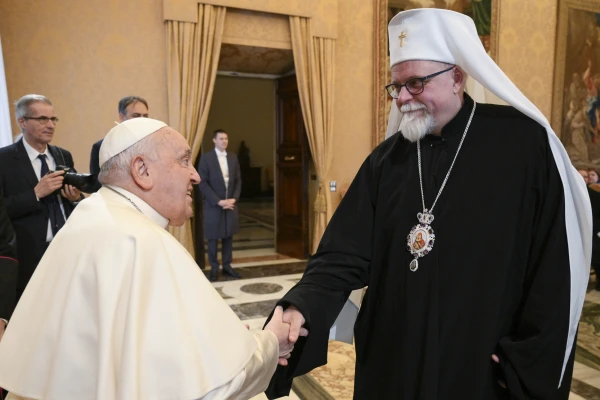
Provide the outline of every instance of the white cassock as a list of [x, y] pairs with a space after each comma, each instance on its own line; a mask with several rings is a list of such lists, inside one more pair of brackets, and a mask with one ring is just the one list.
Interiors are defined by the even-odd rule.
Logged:
[[141, 213], [125, 198], [104, 187], [99, 191], [80, 203], [52, 242], [23, 294], [0, 345], [0, 386], [14, 393], [12, 397], [51, 400], [135, 400], [247, 399], [265, 390], [277, 364], [279, 347], [275, 334], [265, 331], [250, 333], [208, 281], [189, 254], [165, 229], [168, 221], [138, 197], [120, 188], [114, 188], [139, 206]]

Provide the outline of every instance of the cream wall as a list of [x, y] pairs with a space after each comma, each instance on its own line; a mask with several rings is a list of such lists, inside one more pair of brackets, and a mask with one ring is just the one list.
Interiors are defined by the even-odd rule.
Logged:
[[[26, 93], [38, 93], [47, 96], [54, 104], [56, 116], [60, 118], [53, 143], [73, 152], [76, 168], [83, 173], [89, 171], [89, 154], [93, 143], [103, 137], [114, 124], [117, 114], [117, 103], [120, 98], [129, 95], [140, 95], [149, 101], [151, 117], [167, 119], [166, 65], [165, 36], [162, 15], [162, 0], [88, 0], [82, 1], [66, 0], [0, 0], [0, 24], [9, 100], [11, 104]], [[14, 116], [14, 105], [10, 113]], [[15, 122], [12, 129], [18, 129]]]
[[[338, 5], [338, 35], [336, 41], [335, 113], [334, 120], [333, 160], [328, 179], [337, 181], [338, 188], [351, 182], [363, 161], [371, 151], [372, 130], [374, 111], [372, 96], [374, 66], [373, 57], [373, 5], [371, 1], [357, 0], [345, 0]], [[332, 196], [332, 201], [335, 207], [341, 199], [339, 191]]]
[[262, 182], [261, 187], [264, 192], [267, 188], [265, 167], [273, 167], [274, 159], [275, 125], [276, 112], [275, 97], [276, 81], [265, 79], [217, 76], [213, 98], [203, 141], [203, 152], [213, 151], [212, 133], [217, 129], [223, 129], [228, 132], [229, 140], [228, 149], [237, 154], [241, 142], [243, 139], [250, 150], [251, 167], [262, 167]]
[[291, 42], [291, 34], [289, 21], [289, 17], [283, 15], [244, 10], [236, 9], [228, 9], [226, 13], [222, 42], [241, 45], [283, 49], [292, 49]]
[[551, 116], [556, 38], [558, 0], [500, 0], [499, 57], [499, 65], [516, 85], [544, 114], [549, 120]]

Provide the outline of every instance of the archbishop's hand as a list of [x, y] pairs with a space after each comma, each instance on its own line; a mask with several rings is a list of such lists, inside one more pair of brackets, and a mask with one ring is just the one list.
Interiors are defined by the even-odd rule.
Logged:
[[37, 185], [34, 188], [35, 195], [39, 199], [43, 198], [51, 194], [62, 187], [64, 178], [64, 174], [65, 172], [61, 170], [46, 174], [45, 176], [41, 178]]
[[[500, 363], [499, 357], [495, 354], [494, 353], [491, 357], [494, 362], [498, 364]], [[497, 381], [500, 386], [505, 389], [507, 388], [506, 384], [503, 380], [499, 380]]]
[[[283, 309], [281, 306], [277, 306], [271, 319], [265, 327], [265, 330], [270, 330], [277, 336], [279, 343], [279, 359], [278, 363], [284, 367], [288, 364], [287, 360], [291, 355], [295, 341], [290, 341], [290, 333], [291, 327], [290, 323], [285, 321]], [[306, 329], [302, 328], [298, 330], [298, 335], [307, 336], [308, 332]]]
[[305, 323], [305, 319], [299, 310], [294, 306], [292, 305], [287, 308], [283, 314], [283, 321], [290, 324], [289, 337], [289, 341], [295, 344], [299, 337], [300, 336], [308, 336], [308, 331], [303, 327]]

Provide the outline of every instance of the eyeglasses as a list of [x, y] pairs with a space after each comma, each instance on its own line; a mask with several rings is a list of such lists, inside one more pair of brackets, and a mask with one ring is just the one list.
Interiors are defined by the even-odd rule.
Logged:
[[392, 83], [384, 87], [391, 97], [395, 99], [399, 98], [402, 87], [406, 87], [407, 91], [412, 95], [416, 95], [421, 94], [424, 90], [424, 82], [436, 76], [449, 71], [455, 68], [453, 65], [452, 67], [424, 77], [410, 79], [403, 85], [395, 83]]
[[55, 117], [51, 117], [41, 116], [39, 117], [23, 117], [24, 119], [29, 120], [36, 120], [42, 125], [47, 125], [49, 121], [53, 121], [51, 122], [56, 125], [59, 121], [59, 119]]

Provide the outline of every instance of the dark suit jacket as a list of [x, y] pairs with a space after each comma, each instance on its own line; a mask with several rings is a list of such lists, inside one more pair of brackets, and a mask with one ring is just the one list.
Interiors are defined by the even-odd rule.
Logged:
[[[239, 231], [237, 204], [240, 196], [242, 184], [239, 163], [237, 157], [234, 153], [227, 152], [227, 158], [229, 173], [229, 183], [227, 189], [225, 183], [215, 150], [214, 149], [202, 155], [198, 171], [201, 179], [199, 187], [205, 198], [204, 205], [204, 233], [205, 239], [212, 239], [227, 238], [232, 236]], [[218, 201], [233, 197], [236, 201], [236, 207], [232, 210], [225, 210], [218, 205]]]
[[593, 225], [592, 250], [592, 265], [600, 265], [600, 239], [597, 235], [600, 231], [600, 193], [595, 191], [588, 186], [588, 191], [592, 208]]
[[[18, 290], [24, 289], [46, 249], [46, 238], [49, 218], [47, 209], [35, 196], [34, 187], [39, 183], [22, 141], [18, 142], [0, 149], [0, 185], [3, 191], [7, 212], [15, 231], [18, 244], [17, 258], [19, 262], [19, 273]], [[58, 165], [64, 165], [74, 169], [73, 159], [70, 152], [56, 146], [49, 146], [49, 150]], [[66, 217], [70, 215], [74, 206], [69, 200], [63, 197], [62, 201]]]
[[18, 274], [18, 265], [16, 251], [16, 237], [6, 210], [4, 198], [2, 194], [2, 189], [0, 185], [0, 318], [9, 320], [16, 305], [16, 294]]
[[100, 171], [99, 158], [99, 154], [100, 148], [103, 142], [103, 138], [97, 142], [93, 144], [90, 156], [90, 173], [94, 178], [94, 185], [93, 192], [98, 191], [102, 185], [98, 181], [98, 176]]

